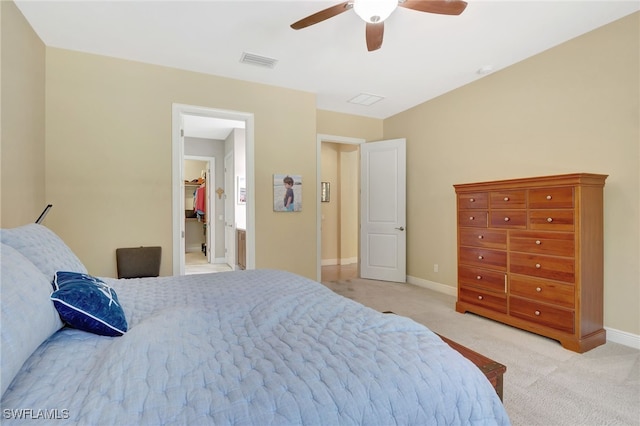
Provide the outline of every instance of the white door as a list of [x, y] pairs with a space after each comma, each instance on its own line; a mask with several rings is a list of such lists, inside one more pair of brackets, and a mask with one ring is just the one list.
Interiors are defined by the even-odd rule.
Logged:
[[406, 282], [406, 140], [405, 138], [360, 144], [361, 152], [361, 224], [360, 247], [361, 251], [360, 272], [362, 278], [399, 282]]
[[224, 203], [225, 243], [225, 262], [234, 269], [236, 269], [235, 242], [235, 204], [234, 159], [234, 154], [231, 152], [225, 156], [224, 163], [225, 170], [224, 195]]

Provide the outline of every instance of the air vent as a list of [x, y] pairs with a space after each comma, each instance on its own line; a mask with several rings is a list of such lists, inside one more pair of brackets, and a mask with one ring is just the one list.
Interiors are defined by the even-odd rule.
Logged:
[[348, 101], [350, 103], [367, 106], [373, 105], [375, 103], [383, 99], [384, 99], [384, 97], [370, 94], [363, 93], [356, 96]]
[[267, 68], [274, 68], [278, 61], [275, 59], [262, 56], [250, 53], [244, 52], [241, 57], [240, 62], [243, 63], [259, 66]]

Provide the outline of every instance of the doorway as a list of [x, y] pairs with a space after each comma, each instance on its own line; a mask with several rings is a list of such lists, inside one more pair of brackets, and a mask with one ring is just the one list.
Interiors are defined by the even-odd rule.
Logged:
[[[219, 162], [218, 166], [210, 167], [211, 171], [215, 170], [216, 176], [209, 176], [215, 181], [215, 185], [210, 186], [208, 199], [213, 203], [209, 208], [209, 220], [207, 224], [213, 237], [206, 242], [207, 262], [213, 265], [225, 259], [224, 250], [224, 224], [229, 221], [236, 222], [236, 218], [226, 218], [223, 206], [223, 196], [232, 198], [236, 188], [234, 182], [231, 190], [225, 190], [223, 166], [222, 162], [225, 154], [236, 151], [236, 157], [240, 163], [236, 169], [243, 173], [246, 201], [243, 212], [243, 225], [246, 235], [246, 269], [255, 269], [255, 210], [253, 185], [254, 181], [254, 123], [253, 114], [215, 109], [173, 103], [172, 114], [172, 167], [173, 207], [172, 211], [173, 231], [173, 275], [185, 275], [186, 232], [185, 225], [185, 158], [194, 155], [194, 151], [185, 151], [185, 139], [192, 137], [190, 123], [199, 123], [191, 127], [212, 127], [230, 127], [228, 136], [215, 138], [203, 137], [203, 142], [209, 142], [206, 149], [210, 149], [211, 139], [216, 139], [223, 146], [215, 156], [214, 161]], [[216, 246], [216, 241], [222, 239], [222, 248]]]
[[[317, 239], [318, 244], [317, 275], [318, 282], [323, 279], [323, 271], [329, 270], [328, 266], [343, 266], [358, 275], [357, 267], [347, 267], [359, 263], [359, 246], [358, 242], [359, 228], [359, 145], [365, 143], [364, 139], [319, 134], [317, 138], [317, 180], [318, 184]], [[325, 201], [320, 200], [324, 191]]]

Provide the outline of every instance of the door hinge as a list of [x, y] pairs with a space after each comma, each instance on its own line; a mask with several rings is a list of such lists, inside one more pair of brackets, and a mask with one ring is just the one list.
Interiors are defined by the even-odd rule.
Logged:
[[183, 137], [184, 137], [184, 129], [180, 129], [180, 136]]

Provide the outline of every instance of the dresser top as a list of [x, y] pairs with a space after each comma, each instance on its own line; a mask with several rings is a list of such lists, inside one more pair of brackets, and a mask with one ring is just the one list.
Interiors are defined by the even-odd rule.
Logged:
[[561, 186], [572, 185], [595, 186], [603, 186], [608, 175], [587, 173], [574, 173], [568, 174], [523, 178], [472, 183], [458, 184], [453, 185], [457, 193], [472, 190], [495, 189], [505, 189], [530, 188], [544, 186]]

